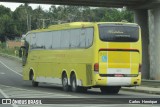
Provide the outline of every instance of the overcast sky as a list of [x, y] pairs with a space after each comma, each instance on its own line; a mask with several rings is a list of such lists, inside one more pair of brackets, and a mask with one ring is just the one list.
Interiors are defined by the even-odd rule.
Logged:
[[[23, 3], [19, 3], [5, 2], [0, 2], [0, 5], [4, 5], [4, 6], [9, 8], [13, 11], [20, 5]], [[32, 8], [33, 9], [37, 8], [39, 5], [45, 10], [49, 10], [49, 7], [52, 5], [40, 4], [29, 4]]]

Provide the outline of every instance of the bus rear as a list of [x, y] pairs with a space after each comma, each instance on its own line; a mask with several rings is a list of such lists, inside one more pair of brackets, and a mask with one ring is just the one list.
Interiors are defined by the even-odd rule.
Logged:
[[138, 25], [134, 24], [114, 23], [104, 23], [98, 25], [99, 36], [98, 49], [97, 47], [98, 55], [97, 62], [94, 66], [96, 74], [96, 85], [100, 86], [102, 92], [110, 92], [117, 93], [121, 87], [122, 86], [135, 86], [140, 85], [141, 81], [141, 70], [140, 72], [141, 66], [141, 38], [140, 29]]

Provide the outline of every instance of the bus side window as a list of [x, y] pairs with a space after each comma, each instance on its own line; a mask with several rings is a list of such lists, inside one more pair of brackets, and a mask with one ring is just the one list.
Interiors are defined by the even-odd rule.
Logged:
[[80, 36], [80, 29], [73, 29], [72, 31], [71, 29], [70, 38], [70, 48], [79, 48], [79, 44]]
[[93, 39], [93, 28], [87, 28], [86, 31], [86, 36], [85, 34], [86, 38], [86, 47], [90, 47], [92, 45]]
[[84, 28], [81, 29], [80, 38], [80, 45], [79, 43], [80, 47], [81, 48], [85, 48], [86, 46], [86, 32]]
[[52, 49], [59, 49], [60, 47], [60, 41], [61, 35], [61, 31], [53, 31], [52, 34]]
[[36, 47], [36, 40], [37, 42], [36, 34], [31, 34], [31, 41], [30, 45], [31, 49], [35, 49]]
[[[47, 49], [52, 49], [52, 39], [53, 35], [52, 37], [52, 32], [46, 32], [46, 34], [43, 36], [45, 36], [44, 42], [44, 48]], [[45, 35], [47, 35], [46, 37]]]
[[69, 48], [69, 44], [70, 34], [70, 30], [64, 30], [62, 31], [61, 40], [61, 47], [62, 49], [66, 49]]
[[36, 47], [34, 48], [39, 49], [44, 49], [44, 45], [45, 35], [46, 32], [42, 32], [44, 33], [36, 33]]

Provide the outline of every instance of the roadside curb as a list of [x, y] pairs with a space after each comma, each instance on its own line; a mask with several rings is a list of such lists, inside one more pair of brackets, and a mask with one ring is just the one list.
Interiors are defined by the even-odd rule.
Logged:
[[153, 94], [160, 95], [160, 91], [148, 90], [140, 89], [132, 87], [131, 88], [127, 87], [122, 87], [122, 90], [126, 91], [139, 92], [144, 93]]

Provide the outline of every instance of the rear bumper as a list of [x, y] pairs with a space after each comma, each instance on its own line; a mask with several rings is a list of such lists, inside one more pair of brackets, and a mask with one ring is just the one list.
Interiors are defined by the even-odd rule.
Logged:
[[136, 77], [102, 77], [98, 74], [94, 74], [96, 75], [95, 78], [95, 85], [98, 86], [137, 86], [141, 84], [141, 74], [140, 74]]

